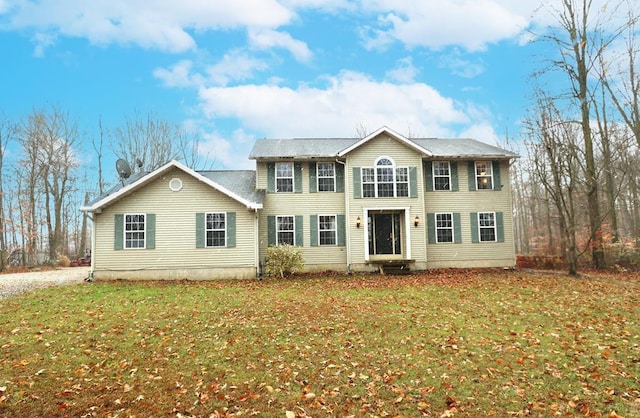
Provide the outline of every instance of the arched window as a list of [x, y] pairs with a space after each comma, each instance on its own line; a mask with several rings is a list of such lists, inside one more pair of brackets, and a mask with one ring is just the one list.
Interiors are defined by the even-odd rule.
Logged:
[[374, 167], [370, 167], [362, 168], [362, 177], [363, 197], [408, 197], [409, 193], [409, 186], [408, 169], [405, 167], [396, 167], [394, 161], [389, 157], [384, 156], [376, 159]]

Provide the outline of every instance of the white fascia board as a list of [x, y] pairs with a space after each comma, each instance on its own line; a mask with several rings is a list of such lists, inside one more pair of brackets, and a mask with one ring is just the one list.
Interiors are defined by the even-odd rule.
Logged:
[[106, 205], [126, 195], [130, 192], [157, 178], [159, 176], [174, 168], [177, 168], [233, 199], [241, 203], [250, 209], [262, 209], [263, 205], [258, 203], [251, 202], [241, 197], [229, 190], [223, 187], [217, 183], [205, 177], [188, 167], [175, 160], [172, 160], [164, 165], [135, 182], [123, 187], [113, 194], [108, 196], [91, 206], [82, 206], [79, 210], [87, 212], [99, 212]]

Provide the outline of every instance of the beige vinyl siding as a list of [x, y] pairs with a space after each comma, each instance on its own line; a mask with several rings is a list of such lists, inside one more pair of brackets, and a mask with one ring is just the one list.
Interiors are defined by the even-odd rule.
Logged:
[[[268, 216], [302, 216], [303, 226], [303, 244], [302, 249], [306, 270], [310, 271], [331, 269], [340, 270], [346, 270], [346, 246], [323, 246], [311, 247], [311, 238], [310, 215], [345, 215], [344, 204], [344, 193], [338, 192], [309, 192], [309, 162], [302, 162], [302, 193], [293, 192], [287, 193], [265, 193], [264, 208], [260, 213], [259, 222], [260, 238], [259, 236], [260, 259], [264, 260], [268, 246]], [[266, 190], [267, 163], [261, 162], [257, 164], [257, 171], [264, 174], [257, 176], [266, 179], [260, 183]]]
[[[256, 263], [255, 250], [255, 212], [248, 210], [245, 206], [179, 170], [176, 169], [104, 209], [102, 213], [95, 215], [96, 240], [95, 244], [94, 261], [96, 271], [180, 270], [209, 268], [213, 266], [217, 268], [255, 268]], [[127, 214], [130, 213], [155, 213], [155, 249], [132, 249], [114, 250], [115, 214]], [[236, 237], [235, 248], [196, 248], [196, 228], [195, 217], [197, 212], [236, 212]], [[183, 188], [177, 192], [169, 190], [169, 181], [175, 177], [183, 181]]]
[[[364, 241], [367, 222], [364, 212], [365, 209], [384, 208], [409, 208], [405, 222], [409, 223], [411, 254], [411, 259], [416, 260], [416, 268], [424, 268], [426, 259], [426, 223], [424, 205], [424, 178], [422, 164], [422, 155], [398, 141], [385, 135], [381, 135], [349, 153], [347, 157], [348, 164], [345, 170], [345, 189], [349, 197], [349, 212], [347, 216], [348, 237], [350, 238], [351, 264], [362, 265], [366, 263], [365, 255], [368, 250], [368, 243]], [[417, 180], [417, 198], [404, 197], [400, 198], [363, 198], [355, 199], [353, 191], [354, 184], [353, 167], [374, 167], [376, 160], [383, 156], [391, 158], [397, 167], [415, 167]], [[417, 215], [420, 220], [418, 227], [413, 227], [413, 220]], [[357, 217], [361, 217], [362, 225], [359, 229], [355, 226]], [[403, 245], [403, 255], [407, 258], [407, 246]]]
[[[461, 160], [458, 164], [458, 170], [460, 190], [456, 192], [448, 191], [431, 191], [424, 194], [425, 209], [427, 213], [451, 212], [460, 214], [462, 244], [445, 243], [435, 244], [428, 244], [427, 253], [427, 264], [429, 268], [453, 267], [496, 267], [513, 266], [515, 262], [514, 237], [512, 214], [511, 189], [509, 179], [509, 166], [507, 161], [501, 161], [500, 166], [501, 190], [488, 190], [468, 191], [468, 182], [467, 161]], [[472, 243], [470, 213], [477, 212], [503, 212], [504, 242], [488, 243]]]

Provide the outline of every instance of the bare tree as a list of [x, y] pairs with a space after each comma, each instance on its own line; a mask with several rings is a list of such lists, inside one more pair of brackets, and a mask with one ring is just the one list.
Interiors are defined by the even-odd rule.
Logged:
[[13, 139], [15, 132], [15, 126], [6, 117], [2, 116], [0, 119], [0, 270], [4, 270], [5, 266], [5, 262], [8, 254], [7, 241], [7, 223], [5, 209], [5, 201], [4, 156], [8, 145]]
[[545, 97], [543, 93], [539, 93], [538, 99], [531, 118], [528, 122], [529, 135], [533, 140], [527, 144], [533, 164], [535, 180], [544, 186], [554, 205], [558, 215], [558, 220], [561, 236], [563, 255], [567, 265], [569, 274], [576, 275], [577, 271], [579, 252], [576, 234], [578, 229], [577, 206], [578, 185], [582, 174], [578, 171], [580, 155], [579, 145], [576, 141], [576, 134], [573, 123], [565, 121], [560, 112], [554, 105], [554, 101]]
[[141, 117], [138, 113], [132, 118], [127, 117], [123, 126], [110, 130], [110, 145], [118, 157], [127, 161], [135, 172], [144, 171], [152, 171], [160, 167], [169, 161], [178, 157], [178, 152], [174, 148], [173, 143], [180, 133], [180, 127], [162, 119], [151, 113]]
[[[19, 141], [22, 147], [23, 157], [22, 161], [27, 170], [18, 174], [26, 186], [26, 199], [29, 213], [27, 218], [28, 250], [32, 262], [36, 262], [35, 253], [38, 247], [37, 237], [44, 238], [38, 228], [42, 224], [41, 220], [43, 217], [47, 232], [49, 260], [55, 260], [61, 252], [65, 235], [63, 218], [64, 202], [75, 186], [74, 173], [78, 163], [74, 148], [79, 139], [78, 124], [70, 118], [69, 114], [58, 107], [53, 106], [46, 110], [33, 110], [19, 129]], [[43, 199], [44, 209], [40, 217], [38, 211], [38, 199]]]
[[555, 9], [558, 27], [543, 38], [556, 46], [560, 57], [552, 61], [551, 70], [557, 70], [565, 75], [570, 87], [567, 92], [568, 106], [578, 109], [581, 131], [585, 170], [584, 174], [586, 184], [588, 217], [591, 246], [591, 254], [594, 267], [602, 269], [605, 265], [603, 242], [602, 221], [599, 194], [600, 187], [592, 129], [592, 98], [598, 82], [598, 66], [605, 49], [626, 30], [628, 22], [612, 30], [608, 28], [620, 7], [620, 2], [616, 5], [611, 4], [595, 13], [593, 9], [592, 0], [562, 0], [560, 7]]

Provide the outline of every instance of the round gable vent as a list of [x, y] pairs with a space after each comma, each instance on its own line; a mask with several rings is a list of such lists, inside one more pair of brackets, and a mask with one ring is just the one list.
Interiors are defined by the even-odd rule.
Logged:
[[182, 189], [183, 185], [182, 180], [178, 178], [174, 178], [170, 180], [169, 185], [170, 189], [175, 192], [179, 191]]

